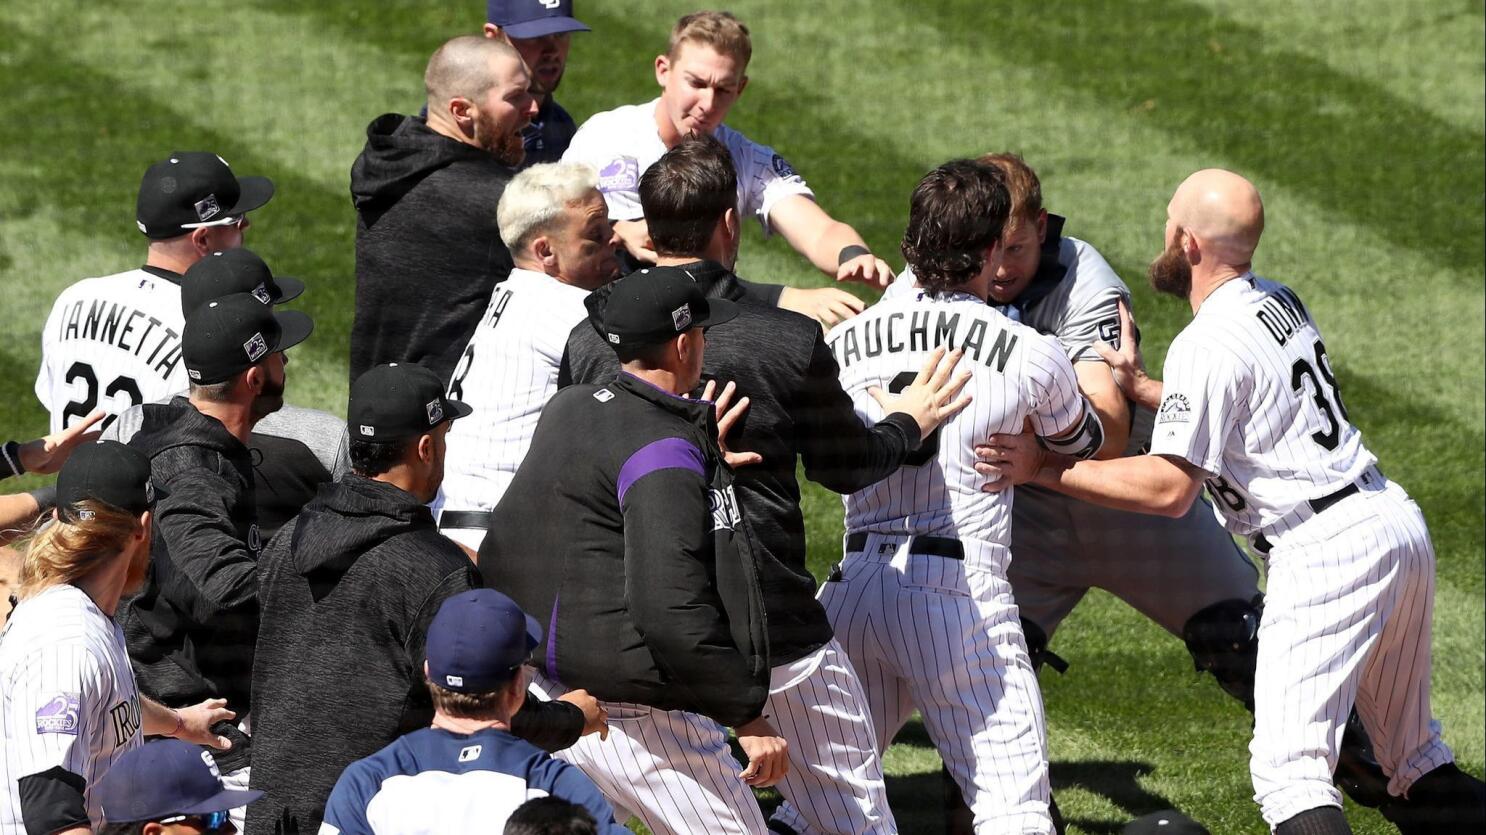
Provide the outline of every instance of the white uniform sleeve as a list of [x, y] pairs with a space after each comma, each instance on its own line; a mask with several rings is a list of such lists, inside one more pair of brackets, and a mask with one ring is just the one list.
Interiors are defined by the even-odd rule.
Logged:
[[1163, 398], [1155, 418], [1150, 453], [1179, 457], [1215, 476], [1221, 472], [1221, 459], [1229, 434], [1241, 419], [1244, 409], [1242, 368], [1225, 352], [1178, 338], [1168, 351], [1163, 372]]
[[768, 217], [775, 204], [782, 198], [798, 195], [814, 199], [813, 191], [787, 161], [770, 147], [755, 143], [740, 134], [732, 133], [730, 145], [738, 175], [741, 199], [739, 210], [741, 215], [755, 217], [767, 235], [772, 233]]
[[54, 304], [41, 334], [41, 360], [34, 388], [34, 392], [42, 405], [50, 414], [50, 432], [58, 432], [61, 428], [61, 410], [55, 401], [53, 369], [49, 356], [53, 351], [52, 340], [57, 329], [61, 308], [60, 304]]
[[1077, 309], [1070, 310], [1056, 336], [1072, 362], [1094, 361], [1102, 363], [1102, 359], [1092, 346], [1097, 341], [1103, 341], [1117, 348], [1122, 337], [1117, 303], [1121, 298], [1129, 305], [1129, 293], [1113, 287], [1104, 287], [1096, 291], [1091, 298], [1084, 300]]
[[94, 657], [81, 646], [61, 645], [39, 650], [28, 655], [4, 699], [6, 714], [3, 725], [15, 737], [4, 740], [9, 772], [16, 779], [58, 767], [80, 776], [88, 775], [89, 741], [94, 735], [92, 724], [102, 720], [105, 710], [99, 707], [105, 694], [100, 694], [100, 670]]
[[1077, 377], [1070, 362], [1053, 338], [1037, 334], [1029, 328], [1020, 331], [1026, 342], [1022, 381], [1024, 397], [1031, 407], [1030, 414], [1034, 434], [1044, 438], [1060, 436], [1073, 428], [1084, 418], [1084, 400], [1078, 389]]
[[587, 164], [598, 172], [599, 188], [605, 199], [611, 220], [637, 220], [643, 217], [638, 191], [639, 178], [643, 172], [636, 157], [625, 153], [623, 147], [606, 136], [611, 120], [591, 119], [578, 130], [562, 158], [562, 162]]

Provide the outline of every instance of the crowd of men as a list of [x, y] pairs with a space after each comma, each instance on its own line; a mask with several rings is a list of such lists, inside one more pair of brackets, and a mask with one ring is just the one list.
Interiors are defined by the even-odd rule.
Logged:
[[[1250, 769], [1264, 823], [1281, 835], [1348, 833], [1341, 794], [1378, 809], [1406, 835], [1480, 827], [1486, 807], [1481, 781], [1457, 769], [1428, 703], [1434, 556], [1420, 510], [1379, 468], [1349, 420], [1315, 322], [1294, 291], [1251, 271], [1265, 218], [1257, 188], [1232, 171], [1200, 170], [1176, 189], [1151, 285], [1190, 302], [1195, 320], [1173, 342], [1162, 383], [1145, 373], [1126, 286], [1097, 252], [1045, 209], [1036, 171], [1013, 153], [944, 163], [913, 190], [897, 276], [778, 153], [723, 124], [748, 82], [750, 31], [728, 12], [698, 12], [679, 19], [654, 67], [660, 97], [576, 121], [555, 100], [577, 21], [568, 0], [491, 0], [483, 33], [449, 39], [428, 60], [424, 114], [378, 116], [350, 173], [356, 228], [356, 293], [346, 417], [286, 405], [292, 347], [314, 337], [310, 316], [285, 306], [315, 286], [276, 272], [243, 245], [249, 214], [274, 197], [270, 180], [239, 175], [213, 152], [176, 152], [145, 170], [135, 214], [148, 248], [143, 267], [69, 286], [46, 321], [36, 392], [51, 414], [50, 436], [4, 447], [2, 475], [61, 470], [56, 487], [0, 498], [0, 530], [30, 533], [0, 651], [0, 833], [619, 832], [634, 817], [655, 833], [896, 833], [881, 756], [917, 710], [960, 799], [946, 825], [982, 834], [1062, 831], [1050, 786], [1039, 668], [1067, 666], [1047, 644], [1088, 588], [1107, 588], [1185, 643], [1195, 663], [1255, 717]], [[871, 308], [847, 292], [748, 282], [736, 274], [742, 225], [750, 216], [828, 276], [887, 289]], [[798, 473], [845, 498], [842, 557], [822, 584], [809, 572]], [[1129, 832], [1206, 831], [1177, 812], [1132, 821]], [[1231, 535], [1244, 536], [1269, 567], [1267, 593]], [[776, 785], [784, 801], [766, 818], [752, 788]]]

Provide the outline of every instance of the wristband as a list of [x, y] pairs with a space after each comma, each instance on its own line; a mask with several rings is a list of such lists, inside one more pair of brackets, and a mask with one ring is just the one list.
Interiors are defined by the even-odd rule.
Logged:
[[176, 725], [174, 729], [165, 736], [176, 738], [180, 732], [184, 727], [184, 720], [179, 710], [177, 709], [172, 709], [172, 712], [176, 719]]
[[29, 492], [29, 494], [37, 504], [39, 512], [45, 512], [50, 510], [56, 505], [57, 495], [57, 489], [54, 484], [45, 486]]
[[26, 470], [21, 461], [19, 441], [10, 440], [0, 447], [0, 456], [3, 456], [5, 465], [11, 470], [11, 475], [18, 476], [26, 474]]
[[843, 265], [847, 262], [863, 255], [871, 255], [871, 251], [866, 247], [861, 245], [854, 244], [843, 247], [838, 254], [838, 266]]

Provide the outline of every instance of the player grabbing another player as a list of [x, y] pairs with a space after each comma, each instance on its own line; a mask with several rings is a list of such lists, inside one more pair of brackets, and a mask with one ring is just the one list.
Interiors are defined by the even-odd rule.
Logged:
[[74, 283], [57, 298], [42, 333], [42, 358], [34, 393], [51, 415], [53, 433], [103, 407], [111, 415], [135, 405], [162, 400], [185, 389], [187, 380], [181, 353], [183, 318], [178, 301], [183, 272], [210, 253], [240, 247], [249, 224], [247, 213], [264, 205], [274, 194], [273, 184], [264, 177], [236, 177], [222, 157], [206, 152], [177, 152], [149, 167], [142, 178], [136, 206], [136, 225], [149, 241], [145, 265], [135, 270]]
[[1164, 253], [1150, 267], [1153, 288], [1189, 301], [1195, 318], [1173, 341], [1165, 362], [1164, 383], [1146, 377], [1131, 339], [1114, 355], [1116, 380], [1135, 402], [1157, 411], [1150, 455], [1109, 461], [1076, 463], [1046, 454], [1020, 436], [998, 435], [984, 452], [993, 463], [981, 468], [1000, 477], [990, 489], [1025, 480], [1109, 507], [1174, 516], [1186, 513], [1206, 482], [1228, 530], [1249, 538], [1268, 563], [1267, 601], [1259, 633], [1251, 771], [1263, 818], [1279, 835], [1349, 833], [1332, 775], [1347, 714], [1355, 704], [1395, 798], [1381, 809], [1405, 833], [1478, 831], [1486, 822], [1482, 782], [1459, 771], [1431, 713], [1429, 696], [1434, 554], [1423, 516], [1404, 490], [1383, 476], [1348, 416], [1319, 329], [1293, 290], [1252, 273], [1252, 259], [1265, 223], [1258, 189], [1238, 174], [1209, 168], [1184, 180], [1168, 206]]
[[122, 595], [138, 589], [150, 559], [154, 496], [147, 457], [121, 444], [108, 441], [82, 446], [61, 469], [56, 516], [29, 543], [21, 572], [20, 601], [0, 637], [0, 834], [87, 833], [102, 822], [99, 798], [93, 789], [119, 756], [141, 744], [143, 734], [170, 735], [225, 747], [230, 744], [207, 730], [212, 723], [233, 717], [220, 700], [210, 700], [174, 712], [138, 695], [122, 633], [112, 618]]
[[846, 557], [822, 587], [820, 598], [866, 689], [879, 744], [887, 746], [915, 708], [973, 810], [976, 833], [1051, 833], [1048, 768], [1041, 700], [1007, 579], [1011, 518], [1010, 497], [981, 493], [972, 447], [993, 432], [1020, 429], [1027, 420], [1050, 447], [1079, 456], [1093, 456], [1104, 440], [1099, 418], [1078, 390], [1075, 372], [1057, 344], [984, 304], [1001, 257], [1000, 243], [1011, 205], [1004, 177], [997, 168], [956, 160], [928, 174], [913, 192], [903, 250], [923, 290], [881, 302], [830, 333], [843, 384], [864, 420], [880, 420], [881, 410], [869, 393], [882, 388], [894, 392], [911, 381], [925, 356], [939, 348], [961, 350], [960, 368], [971, 370], [969, 407], [939, 428], [895, 474], [846, 498]]
[[597, 168], [610, 213], [630, 255], [646, 262], [654, 263], [638, 195], [639, 177], [666, 151], [688, 134], [710, 133], [727, 145], [737, 170], [739, 215], [757, 220], [767, 233], [776, 232], [820, 270], [836, 278], [886, 287], [893, 274], [886, 262], [872, 255], [855, 229], [829, 216], [815, 201], [813, 191], [781, 155], [722, 124], [749, 82], [746, 72], [752, 52], [749, 30], [730, 13], [705, 11], [683, 16], [672, 30], [666, 54], [655, 58], [655, 77], [662, 90], [659, 98], [649, 103], [622, 107], [592, 116], [578, 131], [563, 160], [587, 163]]

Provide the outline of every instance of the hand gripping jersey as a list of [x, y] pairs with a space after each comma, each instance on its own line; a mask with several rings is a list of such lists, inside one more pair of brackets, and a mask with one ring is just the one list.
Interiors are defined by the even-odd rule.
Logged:
[[[667, 150], [659, 135], [655, 120], [655, 112], [661, 101], [657, 99], [646, 104], [626, 106], [594, 115], [580, 127], [562, 161], [569, 163], [587, 163], [599, 172], [599, 190], [604, 194], [613, 220], [638, 220], [643, 218], [638, 191], [640, 178]], [[729, 148], [737, 174], [739, 216], [756, 218], [766, 234], [770, 232], [769, 215], [773, 205], [782, 197], [799, 194], [813, 199], [813, 193], [800, 175], [772, 148], [754, 142], [742, 134], [722, 124], [713, 135]]]
[[115, 415], [133, 406], [162, 400], [188, 388], [181, 350], [183, 318], [180, 308], [179, 276], [157, 268], [142, 268], [110, 276], [86, 279], [69, 287], [57, 298], [42, 333], [42, 360], [35, 386], [36, 396], [51, 415], [50, 432], [57, 432], [101, 407]]

